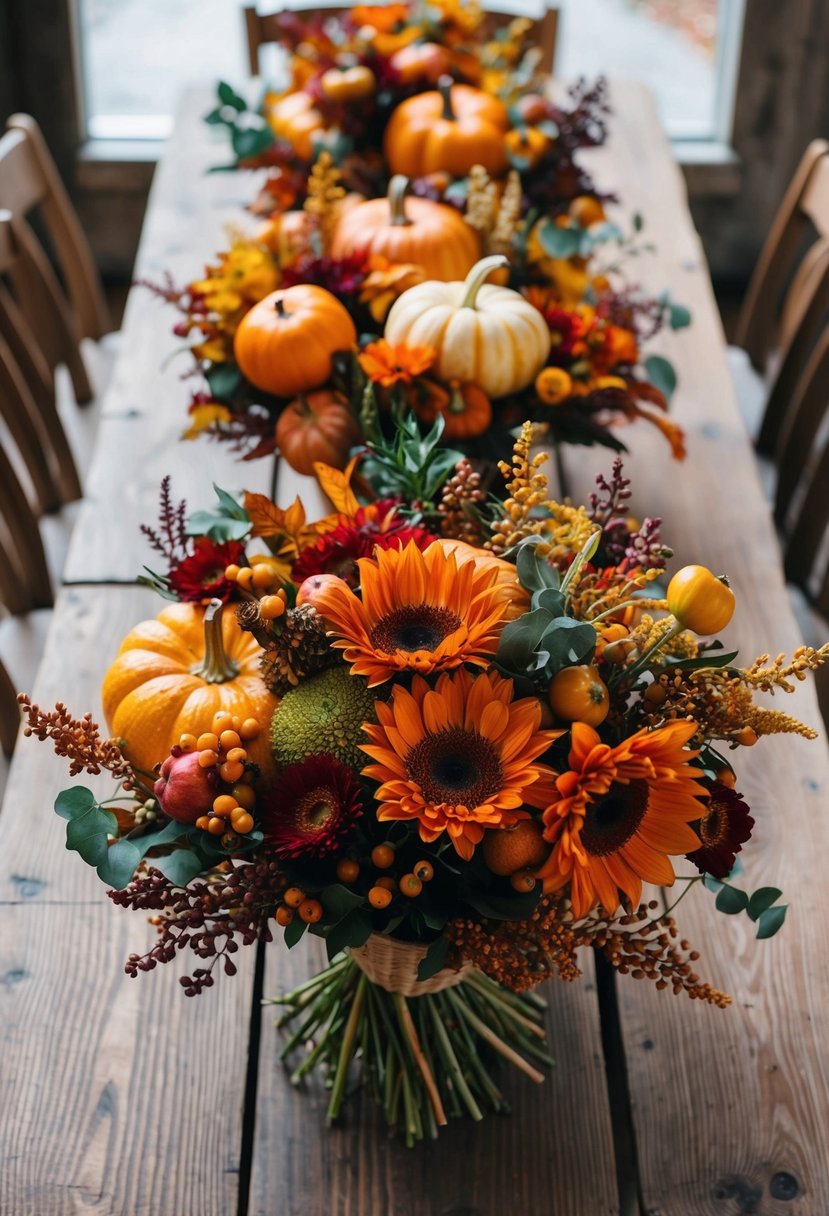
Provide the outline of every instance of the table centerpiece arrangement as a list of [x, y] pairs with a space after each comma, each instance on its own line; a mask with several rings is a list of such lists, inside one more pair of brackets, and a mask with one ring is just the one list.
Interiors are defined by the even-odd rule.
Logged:
[[379, 386], [382, 412], [371, 420], [390, 435], [387, 406], [402, 397], [426, 428], [441, 414], [447, 440], [463, 440], [472, 452], [497, 462], [512, 430], [528, 417], [543, 425], [548, 441], [623, 447], [617, 428], [642, 417], [662, 429], [677, 459], [684, 455], [682, 432], [664, 414], [677, 380], [670, 362], [647, 347], [661, 329], [689, 324], [690, 313], [665, 293], [655, 298], [639, 290], [629, 271], [648, 247], [638, 215], [629, 234], [608, 220], [604, 206], [615, 196], [601, 192], [579, 161], [579, 153], [605, 141], [609, 113], [604, 82], [576, 85], [564, 101], [553, 101], [533, 67], [537, 57], [525, 43], [531, 23], [519, 18], [492, 36], [477, 4], [359, 7], [333, 17], [281, 15], [290, 60], [290, 84], [279, 96], [267, 94], [258, 128], [241, 97], [225, 84], [209, 121], [229, 127], [240, 167], [270, 168], [250, 208], [261, 220], [254, 232], [237, 231], [199, 277], [186, 284], [146, 284], [178, 310], [175, 334], [186, 341], [195, 379], [185, 436], [228, 440], [248, 459], [280, 451], [293, 467], [307, 475], [315, 458], [343, 469], [351, 445], [364, 435], [365, 381]]
[[[110, 771], [119, 786], [111, 799], [78, 784], [60, 793], [54, 808], [66, 822], [67, 846], [96, 868], [115, 904], [148, 913], [159, 937], [147, 953], [126, 960], [131, 977], [190, 950], [200, 964], [180, 980], [188, 997], [204, 992], [221, 972], [234, 975], [237, 948], [281, 936], [291, 949], [309, 932], [324, 939], [330, 966], [291, 992], [277, 996], [295, 1083], [319, 1069], [330, 1089], [329, 1118], [337, 1119], [355, 1086], [366, 1093], [408, 1145], [435, 1136], [449, 1118], [507, 1109], [497, 1064], [506, 1061], [537, 1082], [552, 1061], [536, 987], [545, 979], [577, 980], [579, 948], [591, 945], [618, 971], [723, 1008], [730, 999], [699, 977], [694, 950], [679, 934], [672, 910], [691, 886], [707, 886], [717, 911], [748, 916], [762, 939], [778, 931], [787, 912], [776, 887], [747, 892], [734, 883], [738, 855], [753, 835], [755, 817], [737, 787], [743, 752], [765, 734], [814, 732], [783, 711], [756, 703], [756, 693], [788, 692], [829, 657], [829, 644], [743, 665], [716, 640], [736, 609], [727, 580], [696, 564], [669, 575], [658, 519], [629, 520], [630, 488], [619, 458], [583, 507], [552, 499], [529, 421], [501, 466], [503, 494], [485, 496], [470, 461], [440, 446], [440, 419], [428, 443], [402, 418], [393, 444], [368, 444], [343, 471], [318, 462], [316, 473], [334, 508], [326, 518], [309, 521], [299, 499], [284, 509], [261, 494], [217, 494], [217, 506], [189, 517], [164, 484], [159, 525], [144, 531], [166, 569], [145, 577], [173, 603], [129, 632], [102, 683], [107, 739], [90, 714], [75, 719], [63, 703], [46, 712], [22, 694], [28, 733], [52, 742], [72, 773]], [[681, 889], [670, 904], [644, 886]]]

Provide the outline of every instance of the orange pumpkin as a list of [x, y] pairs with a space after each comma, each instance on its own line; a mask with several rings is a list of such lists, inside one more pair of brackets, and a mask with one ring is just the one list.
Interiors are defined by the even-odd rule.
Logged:
[[448, 51], [438, 43], [430, 42], [421, 42], [400, 49], [391, 57], [391, 65], [398, 74], [401, 83], [405, 85], [425, 80], [435, 83], [447, 71], [450, 60]]
[[480, 549], [460, 540], [442, 538], [437, 541], [447, 553], [454, 553], [458, 566], [472, 560], [484, 568], [495, 569], [497, 573], [497, 584], [507, 589], [508, 595], [508, 607], [505, 615], [507, 620], [517, 619], [530, 609], [530, 595], [519, 582], [515, 565], [496, 556], [487, 550]]
[[396, 174], [390, 181], [387, 198], [372, 199], [351, 209], [338, 222], [330, 241], [330, 253], [333, 258], [342, 258], [358, 250], [381, 256], [396, 264], [412, 263], [423, 268], [428, 278], [444, 281], [463, 278], [479, 257], [480, 237], [454, 208], [422, 198], [405, 198], [410, 179]]
[[725, 578], [715, 576], [708, 568], [696, 565], [682, 567], [671, 579], [667, 591], [667, 606], [679, 625], [698, 634], [709, 636], [717, 633], [728, 625], [734, 613], [736, 602], [734, 594]]
[[426, 92], [405, 100], [395, 109], [387, 126], [384, 142], [385, 155], [392, 171], [413, 178], [444, 170], [456, 177], [464, 177], [474, 165], [480, 164], [492, 175], [502, 174], [508, 168], [504, 140], [508, 124], [507, 109], [500, 100], [480, 90], [467, 86], [442, 82], [439, 90]]
[[291, 468], [304, 475], [313, 476], [315, 462], [321, 462], [339, 469], [345, 468], [350, 448], [360, 439], [360, 429], [346, 397], [333, 391], [323, 390], [299, 397], [288, 405], [279, 418], [276, 428], [276, 438], [279, 449]]
[[291, 397], [321, 386], [331, 375], [333, 353], [351, 348], [357, 340], [356, 328], [347, 310], [332, 293], [316, 285], [301, 284], [269, 294], [244, 316], [237, 329], [234, 340], [235, 358], [243, 375], [258, 388], [276, 396]]
[[322, 114], [316, 107], [312, 98], [305, 91], [298, 91], [279, 96], [269, 95], [264, 106], [267, 120], [276, 137], [290, 144], [299, 157], [305, 160], [312, 160], [314, 151], [314, 136], [325, 129], [325, 124]]
[[518, 169], [528, 168], [532, 169], [536, 166], [551, 146], [551, 141], [548, 135], [537, 128], [522, 126], [509, 131], [505, 137], [505, 145], [509, 156]]
[[564, 667], [555, 675], [550, 685], [548, 696], [550, 706], [557, 718], [564, 721], [585, 723], [594, 728], [600, 725], [608, 715], [610, 706], [608, 690], [595, 667], [587, 665]]
[[451, 382], [448, 393], [436, 386], [437, 392], [430, 396], [427, 406], [418, 411], [424, 421], [433, 422], [439, 413], [444, 419], [444, 439], [451, 441], [473, 438], [483, 434], [491, 425], [493, 412], [489, 397], [479, 386], [473, 383]]
[[362, 64], [344, 68], [331, 68], [323, 74], [320, 80], [320, 86], [324, 96], [331, 101], [341, 103], [364, 98], [372, 95], [376, 88], [376, 79], [371, 69]]
[[243, 719], [256, 718], [262, 728], [258, 738], [245, 745], [251, 759], [260, 765], [266, 777], [275, 771], [269, 747], [269, 724], [278, 700], [265, 687], [259, 672], [260, 646], [250, 634], [241, 630], [232, 612], [222, 612], [188, 603], [169, 604], [156, 618], [139, 623], [125, 638], [102, 683], [102, 700], [105, 718], [113, 736], [125, 740], [125, 755], [135, 767], [149, 773], [165, 758], [182, 733], [200, 734], [211, 730], [214, 715], [221, 710]]

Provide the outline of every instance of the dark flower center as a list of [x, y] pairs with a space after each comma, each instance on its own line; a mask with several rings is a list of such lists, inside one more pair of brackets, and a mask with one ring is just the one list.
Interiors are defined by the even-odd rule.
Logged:
[[625, 784], [614, 782], [605, 797], [588, 804], [581, 833], [581, 841], [587, 852], [595, 856], [605, 856], [616, 852], [634, 835], [646, 813], [648, 801], [648, 785], [645, 780], [637, 779]]
[[295, 809], [295, 824], [299, 830], [312, 834], [326, 830], [337, 816], [340, 808], [339, 800], [334, 792], [326, 787], [317, 787], [304, 795], [298, 802]]
[[697, 830], [703, 846], [709, 848], [716, 847], [727, 842], [730, 834], [730, 821], [727, 807], [723, 803], [711, 802], [706, 814], [697, 825]]
[[396, 651], [413, 652], [422, 650], [433, 651], [450, 635], [462, 625], [462, 619], [446, 607], [438, 607], [423, 603], [419, 605], [408, 605], [389, 613], [378, 621], [371, 631], [371, 644], [376, 649], [390, 654]]
[[488, 740], [476, 733], [454, 728], [429, 735], [413, 748], [406, 761], [408, 774], [419, 786], [425, 798], [432, 804], [460, 804], [470, 807], [478, 806], [502, 789], [503, 771], [499, 755]]

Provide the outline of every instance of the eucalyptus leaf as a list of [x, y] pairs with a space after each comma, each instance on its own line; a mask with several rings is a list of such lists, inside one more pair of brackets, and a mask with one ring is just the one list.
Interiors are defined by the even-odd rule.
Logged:
[[528, 592], [533, 592], [551, 588], [558, 588], [559, 584], [558, 571], [543, 557], [539, 556], [536, 545], [523, 542], [517, 547], [515, 561], [517, 575], [520, 583]]
[[644, 368], [650, 382], [655, 388], [657, 388], [669, 401], [677, 385], [677, 376], [673, 366], [665, 357], [657, 355], [650, 355], [644, 361]]
[[508, 623], [502, 631], [496, 656], [496, 661], [509, 670], [523, 673], [531, 663], [537, 647], [553, 619], [550, 613], [541, 608], [524, 614], [517, 619]]
[[69, 820], [66, 830], [66, 848], [79, 854], [84, 861], [96, 868], [105, 861], [109, 845], [109, 836], [117, 834], [117, 821], [115, 815], [103, 809], [96, 803], [86, 811]]
[[734, 915], [746, 910], [749, 901], [746, 893], [742, 890], [724, 885], [718, 892], [715, 902], [717, 910], [728, 915]]
[[205, 378], [208, 383], [211, 394], [217, 401], [229, 401], [238, 390], [242, 382], [242, 374], [234, 364], [215, 364], [205, 372]]
[[747, 910], [749, 917], [756, 922], [766, 910], [771, 907], [782, 894], [781, 890], [774, 887], [763, 887], [754, 892], [749, 899]]
[[421, 960], [417, 969], [417, 978], [421, 981], [428, 980], [439, 972], [445, 966], [450, 944], [448, 938], [441, 937], [430, 944], [426, 954]]
[[59, 816], [67, 820], [71, 820], [85, 813], [98, 805], [96, 797], [87, 787], [76, 786], [60, 792], [55, 800], [54, 809]]
[[132, 841], [125, 839], [121, 839], [110, 845], [102, 862], [98, 865], [97, 870], [99, 877], [108, 885], [117, 890], [121, 890], [127, 886], [132, 879], [142, 858], [142, 850]]
[[724, 885], [722, 881], [709, 874], [705, 874], [703, 877], [703, 885], [710, 891], [715, 893], [720, 891]]
[[153, 860], [153, 866], [157, 869], [175, 885], [183, 888], [203, 870], [204, 864], [200, 856], [189, 849], [180, 848], [164, 856]]
[[577, 621], [569, 617], [561, 616], [552, 621], [539, 641], [543, 641], [544, 647], [549, 653], [549, 667], [552, 675], [566, 666], [582, 665], [589, 662], [594, 655], [597, 635], [595, 629], [591, 624]]
[[538, 225], [537, 236], [544, 252], [547, 256], [557, 259], [566, 259], [580, 252], [582, 232], [579, 228], [560, 227], [549, 220], [544, 220]]
[[229, 83], [220, 80], [217, 89], [218, 98], [223, 105], [228, 105], [241, 112], [247, 109], [247, 104], [244, 98], [237, 93]]
[[564, 598], [561, 591], [553, 587], [545, 587], [544, 589], [534, 592], [531, 598], [532, 609], [541, 608], [557, 617], [564, 615]]
[[777, 933], [785, 921], [788, 905], [777, 905], [767, 909], [760, 914], [756, 938], [762, 940], [768, 939]]
[[675, 331], [690, 326], [692, 321], [692, 315], [689, 309], [685, 306], [669, 302], [669, 324], [671, 329]]
[[327, 955], [330, 961], [344, 949], [361, 946], [366, 942], [372, 931], [372, 922], [369, 913], [363, 908], [354, 908], [325, 935]]

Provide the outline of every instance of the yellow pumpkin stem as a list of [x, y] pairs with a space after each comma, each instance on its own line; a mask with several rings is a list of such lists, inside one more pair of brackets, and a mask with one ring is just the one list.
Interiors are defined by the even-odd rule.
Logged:
[[479, 290], [487, 278], [495, 270], [509, 266], [508, 258], [503, 255], [492, 255], [477, 262], [468, 273], [464, 281], [465, 290], [460, 307], [475, 308]]
[[220, 599], [214, 597], [207, 606], [204, 617], [204, 630], [205, 648], [203, 661], [191, 668], [191, 674], [200, 677], [208, 683], [224, 684], [239, 675], [240, 668], [226, 653], [223, 642], [222, 625], [222, 616], [224, 605]]
[[412, 222], [405, 212], [405, 200], [409, 185], [409, 178], [401, 174], [395, 174], [390, 181], [387, 195], [390, 212], [390, 226], [410, 226]]

